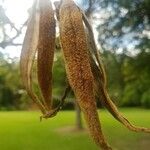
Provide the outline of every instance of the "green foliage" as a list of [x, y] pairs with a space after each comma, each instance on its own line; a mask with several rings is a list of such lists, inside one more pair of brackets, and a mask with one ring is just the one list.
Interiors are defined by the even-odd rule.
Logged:
[[146, 108], [150, 108], [150, 89], [145, 92], [144, 93], [142, 96], [141, 102], [143, 107], [144, 106]]
[[[10, 63], [9, 61], [11, 60], [6, 59], [5, 59], [3, 54], [1, 54], [0, 57], [0, 104], [0, 110], [7, 110], [26, 109], [32, 107], [33, 103], [32, 101], [27, 94], [23, 86], [21, 81], [21, 77], [19, 71], [19, 62], [12, 59]], [[55, 57], [53, 71], [53, 94], [54, 104], [55, 106], [58, 105], [59, 101], [63, 94], [67, 84], [67, 80], [64, 66], [63, 57], [61, 52], [57, 50]], [[33, 74], [33, 78], [34, 82], [33, 87], [36, 93], [39, 95], [39, 89], [37, 85], [36, 67], [36, 63], [35, 62]], [[73, 101], [71, 100], [72, 101], [67, 101], [65, 106], [64, 109], [73, 109]]]
[[125, 56], [120, 55], [120, 56], [112, 52], [108, 51], [104, 51], [103, 55], [104, 59], [104, 64], [106, 69], [108, 84], [109, 93], [113, 100], [118, 104], [120, 104], [120, 99], [121, 99], [124, 86], [124, 81], [121, 68], [122, 66], [122, 64], [123, 58], [121, 58]]
[[53, 70], [53, 95], [57, 95], [58, 96], [62, 95], [63, 92], [66, 86], [67, 80], [65, 70], [64, 62], [62, 54], [59, 49], [55, 55]]
[[23, 100], [24, 95], [25, 97], [25, 92], [22, 87], [20, 74], [19, 73], [19, 65], [18, 61], [5, 59], [5, 57], [2, 53], [0, 56], [0, 109], [3, 110], [7, 109], [8, 110], [21, 109], [25, 109], [28, 103], [26, 102], [28, 101]]
[[[117, 105], [126, 106], [143, 106], [149, 108], [150, 106], [149, 92], [150, 78], [150, 54], [146, 52], [139, 53], [138, 55], [133, 57], [122, 54], [118, 54], [109, 51], [105, 51], [103, 55], [103, 59], [105, 64], [107, 75], [109, 92], [112, 99]], [[26, 93], [23, 87], [22, 88], [21, 78], [19, 74], [19, 65], [17, 61], [13, 61], [9, 63], [2, 54], [0, 58], [1, 63], [0, 72], [0, 109], [12, 109], [26, 109], [30, 107], [33, 103]], [[59, 51], [57, 51], [55, 57], [53, 72], [53, 93], [54, 103], [55, 107], [58, 104], [61, 97], [62, 96], [66, 86], [66, 77], [63, 59], [62, 53]], [[73, 92], [71, 94], [65, 105], [64, 109], [73, 109]], [[36, 91], [39, 92], [39, 88], [35, 88]]]
[[121, 104], [123, 106], [140, 106], [141, 105], [140, 100], [141, 100], [141, 96], [137, 88], [137, 85], [136, 84], [130, 85], [132, 84], [128, 85], [127, 85], [124, 90], [123, 98]]
[[143, 52], [133, 57], [132, 56], [128, 56], [125, 54], [117, 54], [113, 52], [108, 51], [104, 51], [103, 56], [107, 74], [108, 82], [108, 87], [111, 97], [118, 105], [125, 106], [141, 106], [148, 107], [150, 106], [146, 103], [149, 103], [148, 93], [150, 85], [150, 58], [150, 54], [147, 52]]
[[124, 62], [123, 69], [124, 78], [125, 84], [124, 92], [123, 96], [122, 105], [129, 106], [141, 106], [141, 103], [144, 107], [144, 103], [148, 101], [147, 98], [142, 98], [144, 97], [148, 97], [143, 95], [145, 95], [145, 91], [147, 91], [149, 90], [150, 80], [149, 75], [150, 77], [150, 61], [149, 63], [150, 58], [150, 54], [145, 52], [141, 52], [143, 53], [139, 53], [137, 56], [133, 57], [127, 57]]

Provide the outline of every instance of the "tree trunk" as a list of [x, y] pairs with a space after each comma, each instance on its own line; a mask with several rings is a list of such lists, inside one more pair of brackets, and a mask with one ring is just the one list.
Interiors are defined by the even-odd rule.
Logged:
[[77, 102], [75, 100], [75, 104], [76, 116], [76, 126], [78, 130], [82, 130], [83, 128], [82, 121], [81, 110]]

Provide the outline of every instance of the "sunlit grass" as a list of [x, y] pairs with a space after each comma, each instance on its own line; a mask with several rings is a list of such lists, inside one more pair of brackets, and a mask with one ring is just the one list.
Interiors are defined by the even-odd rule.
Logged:
[[[40, 112], [33, 112], [18, 111], [14, 112], [0, 112], [0, 150], [99, 150], [93, 143], [86, 132], [74, 132], [69, 129], [74, 128], [75, 120], [75, 112], [71, 111], [60, 112], [55, 118], [44, 120], [41, 123], [39, 120]], [[147, 150], [150, 146], [150, 135], [142, 133], [134, 133], [129, 131], [112, 118], [107, 112], [103, 110], [99, 110], [99, 112], [104, 132], [110, 144], [117, 150]], [[138, 109], [121, 109], [122, 113], [129, 118], [129, 120], [136, 124], [145, 126], [150, 127], [150, 110]]]

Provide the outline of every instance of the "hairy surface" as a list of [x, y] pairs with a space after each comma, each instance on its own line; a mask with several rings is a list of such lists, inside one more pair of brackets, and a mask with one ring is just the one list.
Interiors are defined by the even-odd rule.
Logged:
[[40, 10], [39, 8], [40, 14], [39, 34], [38, 49], [38, 58], [37, 62], [38, 74], [38, 80], [40, 89], [44, 99], [44, 103], [47, 110], [50, 110], [52, 107], [52, 74], [53, 62], [55, 46], [55, 27], [56, 25], [54, 16], [54, 12], [52, 6], [52, 4], [48, 1], [50, 0], [41, 0], [40, 3]]
[[93, 78], [90, 65], [90, 60], [89, 60], [87, 43], [84, 28], [82, 21], [82, 15], [76, 5], [70, 0], [63, 0], [61, 5], [59, 14], [60, 24], [60, 38], [64, 56], [67, 75], [69, 80], [69, 82], [72, 88], [83, 113], [87, 122], [89, 129], [90, 133], [96, 144], [100, 146], [104, 149], [106, 150], [111, 149], [108, 145], [104, 138], [101, 128], [96, 108], [96, 104], [94, 95], [93, 90]]
[[[98, 54], [98, 52], [94, 39], [94, 35], [92, 29], [88, 20], [83, 12], [82, 13], [84, 22], [88, 32], [87, 33], [88, 45], [90, 58], [90, 62], [92, 71], [94, 78], [95, 87], [94, 89], [96, 93], [96, 95], [104, 106], [108, 109], [108, 110], [114, 117], [115, 118], [130, 130], [137, 132], [145, 132], [150, 133], [150, 129], [142, 127], [138, 127], [133, 125], [119, 112], [117, 107], [116, 106], [110, 98], [110, 97], [107, 91], [106, 79], [106, 75], [104, 67], [102, 63], [101, 62], [100, 58]], [[96, 61], [94, 60], [93, 55], [95, 56], [96, 60]]]

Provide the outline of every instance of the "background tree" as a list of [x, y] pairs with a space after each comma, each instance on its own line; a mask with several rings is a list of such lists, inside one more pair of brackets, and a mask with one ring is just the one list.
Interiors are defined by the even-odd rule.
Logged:
[[[108, 79], [108, 86], [109, 92], [112, 98], [118, 105], [125, 106], [139, 106], [150, 107], [150, 99], [149, 95], [150, 87], [150, 80], [149, 78], [150, 74], [149, 70], [150, 51], [150, 4], [149, 0], [85, 0], [81, 1], [77, 0], [75, 1], [84, 9], [87, 16], [89, 17], [93, 27], [96, 29], [95, 36], [98, 40], [98, 46], [101, 52], [103, 53], [102, 58], [106, 68]], [[12, 60], [2, 53], [1, 52], [0, 63], [1, 67], [0, 76], [1, 89], [0, 87], [1, 102], [3, 101], [4, 97], [8, 96], [1, 96], [7, 91], [14, 94], [6, 94], [8, 95], [20, 99], [18, 105], [21, 105], [21, 103], [26, 104], [25, 100], [26, 98], [23, 89], [18, 81], [19, 76], [19, 72], [17, 69], [19, 60], [17, 59]], [[16, 43], [16, 39], [21, 36], [23, 32], [24, 26], [26, 26], [26, 19], [21, 27], [16, 27], [14, 22], [7, 15], [3, 6], [3, 3], [1, 3], [0, 8], [0, 45], [1, 49], [5, 49], [8, 46], [21, 46], [22, 43]], [[60, 50], [56, 50], [55, 62], [54, 67], [54, 90], [55, 99], [59, 99], [56, 97], [62, 95], [65, 85], [65, 75], [62, 57], [60, 53]], [[5, 29], [9, 26], [14, 34], [10, 35]], [[18, 91], [22, 93], [20, 96], [14, 96]], [[72, 109], [72, 105], [69, 100], [67, 105]], [[7, 86], [6, 82], [12, 84]], [[15, 105], [14, 101], [9, 103]], [[1, 108], [5, 105], [1, 103]], [[5, 90], [8, 88], [9, 86], [9, 90]], [[6, 107], [9, 106], [5, 104]]]

